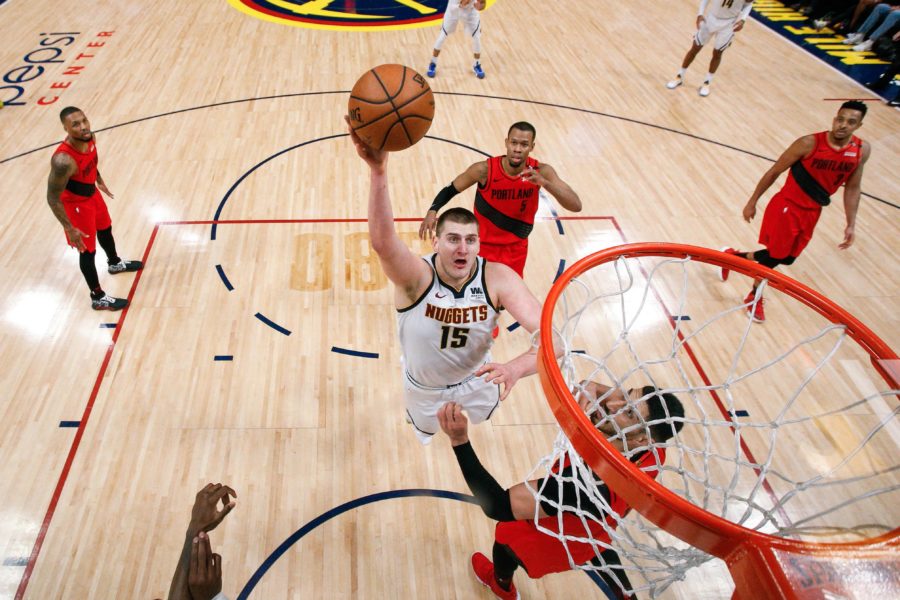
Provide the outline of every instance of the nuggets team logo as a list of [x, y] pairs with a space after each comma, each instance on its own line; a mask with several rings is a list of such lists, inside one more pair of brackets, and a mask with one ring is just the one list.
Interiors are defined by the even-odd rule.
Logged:
[[[227, 0], [230, 4], [239, 10], [256, 18], [289, 25], [317, 29], [368, 31], [391, 29], [403, 29], [432, 26], [441, 22], [449, 0]], [[497, 0], [487, 0], [488, 7]]]

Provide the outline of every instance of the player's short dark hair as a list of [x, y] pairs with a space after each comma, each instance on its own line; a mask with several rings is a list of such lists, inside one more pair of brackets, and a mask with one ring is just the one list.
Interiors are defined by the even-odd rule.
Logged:
[[861, 119], [865, 117], [867, 110], [867, 106], [864, 102], [856, 100], [853, 100], [844, 102], [841, 106], [839, 110], [845, 109], [856, 110], [861, 112]]
[[535, 127], [531, 124], [527, 122], [523, 121], [519, 121], [510, 126], [508, 132], [507, 137], [509, 137], [514, 129], [519, 131], [530, 132], [532, 135], [532, 142], [536, 137], [536, 131]]
[[685, 414], [681, 401], [672, 393], [663, 393], [653, 386], [644, 386], [641, 391], [642, 396], [651, 396], [647, 399], [648, 413], [647, 422], [651, 423], [655, 421], [660, 421], [649, 426], [651, 435], [654, 441], [661, 443], [666, 441], [682, 429], [684, 423], [683, 419]]
[[441, 233], [443, 228], [443, 224], [448, 221], [465, 225], [465, 224], [474, 223], [478, 226], [478, 222], [474, 214], [470, 210], [459, 207], [454, 207], [443, 212], [438, 219], [435, 232], [438, 237]]
[[80, 110], [82, 109], [72, 106], [67, 106], [60, 111], [59, 117], [61, 122], [64, 123], [66, 118], [70, 115], [76, 112], [84, 112]]

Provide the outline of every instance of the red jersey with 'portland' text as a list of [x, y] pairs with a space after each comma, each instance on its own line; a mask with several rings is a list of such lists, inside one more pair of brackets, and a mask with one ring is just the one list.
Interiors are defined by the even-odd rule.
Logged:
[[[828, 132], [820, 132], [815, 134], [815, 145], [811, 154], [799, 161], [801, 165], [829, 196], [835, 193], [841, 185], [845, 184], [858, 167], [862, 157], [862, 139], [852, 135], [850, 142], [842, 148], [834, 149], [828, 142]], [[790, 173], [782, 191], [793, 203], [810, 208], [820, 208], [823, 204], [814, 200], [801, 186], [797, 181], [793, 173]]]
[[[538, 208], [540, 186], [524, 180], [519, 176], [509, 176], [502, 167], [502, 156], [488, 158], [487, 178], [484, 185], [479, 184], [476, 194], [474, 212], [479, 223], [481, 240], [485, 243], [499, 245], [517, 243], [527, 238], [533, 228], [534, 220]], [[526, 167], [537, 169], [540, 163], [531, 157], [526, 160]]]
[[[95, 142], [93, 139], [88, 143], [87, 152], [81, 153], [65, 141], [58, 146], [54, 153], [55, 154], [63, 153], [69, 155], [75, 162], [77, 166], [77, 171], [68, 179], [76, 183], [92, 186], [96, 183], [98, 168], [98, 154]], [[61, 191], [61, 201], [72, 201], [85, 200], [86, 196], [74, 194], [69, 189]]]

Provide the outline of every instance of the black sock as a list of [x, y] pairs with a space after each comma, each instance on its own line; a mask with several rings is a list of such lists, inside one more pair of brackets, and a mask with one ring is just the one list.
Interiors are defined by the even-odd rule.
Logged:
[[104, 250], [107, 256], [107, 260], [109, 265], [118, 264], [121, 260], [116, 251], [115, 243], [110, 225], [109, 228], [97, 231], [97, 241]]
[[102, 297], [102, 289], [100, 289], [99, 277], [95, 264], [95, 252], [81, 252], [79, 258], [79, 263], [80, 269], [91, 292], [93, 298], [95, 291], [99, 290]]
[[781, 259], [778, 259], [771, 257], [767, 249], [765, 249], [754, 252], [752, 256], [753, 260], [764, 266], [774, 269], [776, 267], [780, 264], [782, 264]]
[[453, 448], [463, 475], [469, 488], [480, 504], [487, 517], [499, 521], [515, 521], [512, 511], [508, 491], [501, 487], [480, 463], [470, 443], [468, 442]]
[[621, 564], [620, 558], [617, 552], [611, 549], [601, 550], [602, 561], [596, 557], [590, 562], [597, 567], [605, 566], [605, 568], [597, 570], [600, 576], [611, 590], [617, 600], [624, 600], [628, 598], [634, 598], [634, 596], [626, 594], [623, 590], [631, 591], [631, 583]]
[[502, 589], [508, 591], [511, 585], [514, 572], [519, 566], [517, 558], [509, 547], [495, 541], [493, 547], [492, 555], [494, 566], [494, 572], [495, 578]]

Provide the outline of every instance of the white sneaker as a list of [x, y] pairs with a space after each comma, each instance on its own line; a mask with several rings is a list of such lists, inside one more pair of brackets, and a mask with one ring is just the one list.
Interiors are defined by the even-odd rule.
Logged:
[[855, 45], [863, 41], [863, 35], [859, 33], [852, 33], [845, 38], [841, 43], [845, 45]]
[[683, 84], [683, 78], [680, 76], [676, 76], [676, 78], [666, 83], [666, 87], [669, 89], [675, 89]]
[[705, 83], [699, 87], [698, 92], [701, 97], [707, 97], [710, 93], [710, 88], [708, 83]]
[[873, 40], [868, 40], [856, 45], [852, 47], [853, 51], [860, 52], [865, 52], [870, 51], [873, 45]]
[[818, 19], [814, 20], [813, 25], [816, 32], [820, 31], [826, 27], [829, 23], [826, 19]]

